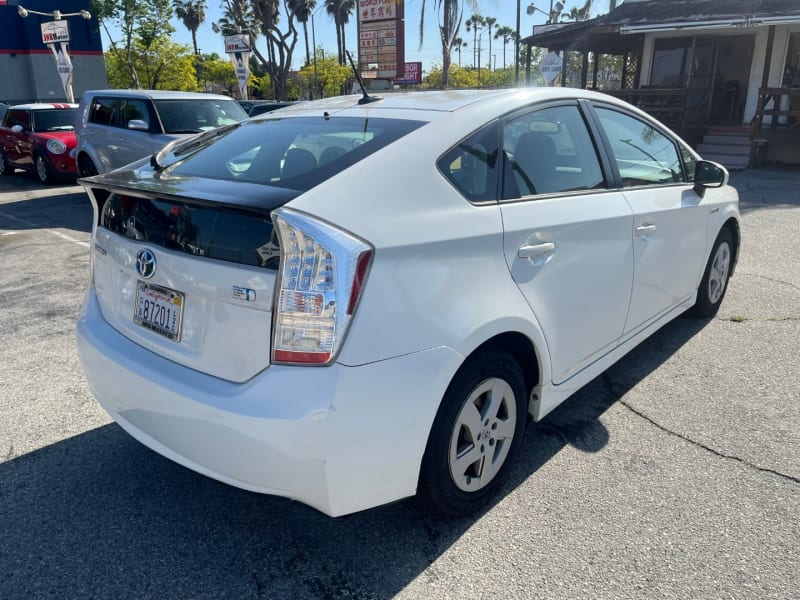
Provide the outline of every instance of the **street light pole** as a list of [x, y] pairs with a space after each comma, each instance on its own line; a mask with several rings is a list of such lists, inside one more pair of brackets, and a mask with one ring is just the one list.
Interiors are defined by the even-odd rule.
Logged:
[[[42, 40], [50, 49], [56, 62], [57, 68], [68, 102], [74, 104], [74, 95], [72, 87], [72, 75], [73, 67], [70, 59], [68, 45], [70, 38], [67, 23], [60, 24], [64, 17], [79, 16], [86, 20], [91, 20], [91, 13], [86, 10], [69, 13], [64, 13], [59, 10], [54, 10], [50, 12], [43, 12], [26, 8], [19, 4], [16, 11], [21, 18], [26, 18], [31, 14], [53, 18], [53, 23], [42, 24]], [[56, 50], [55, 45], [60, 42], [60, 50]]]
[[520, 32], [521, 10], [521, 0], [517, 0], [516, 23], [515, 48], [515, 84], [519, 84], [519, 63], [520, 55], [519, 48]]
[[319, 91], [318, 86], [317, 58], [317, 51], [315, 39], [315, 30], [314, 13], [315, 12], [311, 11], [312, 29], [312, 43], [314, 50], [313, 67], [314, 65], [314, 89], [311, 95], [311, 100], [315, 99], [316, 95]]

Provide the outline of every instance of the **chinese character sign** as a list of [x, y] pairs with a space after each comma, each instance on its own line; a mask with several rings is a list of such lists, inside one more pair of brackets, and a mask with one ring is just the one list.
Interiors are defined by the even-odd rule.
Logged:
[[363, 78], [375, 78], [390, 79], [400, 75], [404, 61], [404, 7], [403, 0], [358, 0], [359, 70]]

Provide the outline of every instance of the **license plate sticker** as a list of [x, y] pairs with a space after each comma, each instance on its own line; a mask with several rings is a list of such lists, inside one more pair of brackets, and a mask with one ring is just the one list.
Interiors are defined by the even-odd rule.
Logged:
[[171, 289], [146, 283], [142, 281], [138, 281], [133, 317], [136, 324], [155, 332], [175, 342], [180, 342], [183, 309], [184, 303], [184, 294]]

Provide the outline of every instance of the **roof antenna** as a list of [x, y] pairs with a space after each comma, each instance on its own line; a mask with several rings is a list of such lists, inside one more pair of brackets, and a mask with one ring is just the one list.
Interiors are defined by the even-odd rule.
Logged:
[[366, 87], [362, 78], [358, 70], [355, 65], [349, 50], [346, 50], [346, 54], [349, 60], [357, 80], [362, 90], [363, 96], [358, 100], [358, 104], [361, 105], [370, 103], [381, 100], [383, 98], [379, 96], [371, 96], [367, 94]]

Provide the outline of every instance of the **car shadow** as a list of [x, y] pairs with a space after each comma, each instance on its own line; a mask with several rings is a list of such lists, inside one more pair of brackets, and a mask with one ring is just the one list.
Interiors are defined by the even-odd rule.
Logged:
[[[407, 586], [474, 525], [483, 515], [454, 520], [439, 520], [422, 515], [413, 498], [335, 520], [293, 501], [241, 491], [203, 477], [152, 453], [113, 423], [15, 458], [12, 451], [0, 465], [0, 596], [9, 598], [64, 597], [252, 598], [390, 598]], [[629, 390], [676, 352], [704, 326], [707, 322], [679, 318], [645, 341], [603, 375], [592, 381], [542, 422], [529, 427], [510, 482], [495, 507], [568, 444], [586, 452], [597, 452], [608, 443], [609, 434], [599, 417]]]
[[[27, 177], [23, 172], [13, 177], [3, 178], [3, 186], [0, 190], [0, 199], [4, 196], [15, 198], [9, 202], [0, 202], [0, 228], [17, 230], [50, 229], [61, 228], [90, 233], [93, 216], [91, 203], [88, 196], [80, 186], [67, 182], [57, 186], [46, 186], [40, 183], [34, 177], [34, 182], [24, 181]], [[5, 185], [10, 179], [13, 185]], [[44, 191], [47, 195], [40, 195], [40, 191]]]

